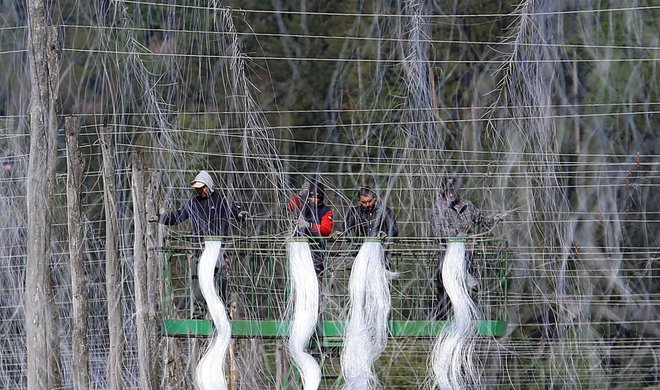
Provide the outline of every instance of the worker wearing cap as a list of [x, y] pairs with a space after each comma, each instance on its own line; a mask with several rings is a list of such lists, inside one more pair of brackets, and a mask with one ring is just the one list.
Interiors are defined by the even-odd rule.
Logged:
[[191, 187], [196, 191], [196, 196], [190, 199], [176, 211], [162, 214], [159, 219], [160, 223], [167, 225], [175, 225], [191, 219], [191, 239], [194, 246], [201, 246], [204, 236], [230, 236], [230, 218], [243, 220], [250, 214], [246, 211], [242, 211], [238, 204], [215, 189], [213, 179], [207, 171], [201, 170], [191, 183]]
[[[191, 244], [195, 249], [191, 261], [191, 274], [193, 279], [197, 278], [197, 266], [205, 236], [221, 236], [226, 237], [231, 235], [230, 219], [244, 220], [249, 216], [248, 212], [241, 209], [241, 207], [232, 200], [222, 194], [215, 188], [213, 179], [207, 171], [201, 170], [190, 184], [197, 194], [190, 199], [177, 210], [160, 215], [159, 222], [166, 225], [176, 225], [190, 219]], [[216, 284], [219, 288], [220, 296], [224, 301], [226, 297], [227, 279], [229, 272], [229, 258], [226, 251], [216, 266]], [[198, 304], [204, 301], [197, 281], [193, 280], [193, 292]]]

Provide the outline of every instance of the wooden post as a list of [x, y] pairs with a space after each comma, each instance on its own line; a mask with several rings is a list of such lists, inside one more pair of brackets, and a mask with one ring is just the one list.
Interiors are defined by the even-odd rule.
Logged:
[[[229, 345], [229, 370], [230, 374], [229, 383], [229, 390], [238, 390], [238, 381], [239, 377], [238, 372], [238, 367], [236, 357], [236, 348], [235, 346], [236, 340], [232, 339]], [[236, 293], [231, 293], [229, 299], [228, 305], [229, 309], [229, 318], [233, 320], [233, 319], [237, 319], [238, 313], [238, 297]]]
[[47, 25], [47, 10], [44, 0], [28, 0], [28, 63], [31, 83], [29, 109], [30, 148], [26, 188], [27, 210], [27, 257], [25, 287], [25, 322], [27, 357], [27, 389], [61, 388], [61, 383], [59, 358], [60, 354], [58, 317], [53, 298], [50, 265], [51, 256], [50, 241], [52, 201], [55, 184], [55, 173], [57, 154], [57, 96], [60, 60], [60, 48], [56, 28]]
[[183, 363], [181, 358], [183, 355], [180, 344], [181, 343], [179, 339], [175, 337], [168, 337], [164, 339], [163, 354], [163, 360], [162, 364], [163, 368], [162, 390], [176, 390], [188, 388], [183, 372]]
[[83, 257], [83, 241], [84, 237], [82, 212], [80, 194], [82, 190], [83, 160], [79, 151], [78, 140], [80, 125], [77, 117], [66, 117], [65, 122], [65, 128], [67, 140], [67, 199], [69, 246], [69, 260], [71, 272], [72, 306], [73, 310], [72, 357], [73, 385], [74, 389], [88, 389], [90, 383], [88, 342], [87, 344], [88, 331], [89, 301], [86, 293], [87, 279]]
[[[146, 230], [145, 243], [147, 252], [146, 263], [147, 296], [148, 308], [147, 319], [150, 330], [148, 336], [148, 348], [150, 356], [152, 375], [161, 374], [160, 343], [161, 345], [160, 326], [162, 319], [161, 295], [160, 269], [162, 256], [156, 249], [163, 246], [160, 241], [159, 228], [158, 223], [154, 221], [147, 223]], [[145, 182], [142, 187], [145, 197], [146, 216], [158, 216], [158, 206], [160, 203], [160, 171], [155, 171], [145, 175]], [[158, 388], [161, 381], [157, 375], [152, 383]]]
[[100, 136], [103, 162], [104, 203], [106, 223], [106, 235], [105, 260], [107, 305], [108, 309], [109, 344], [107, 378], [108, 376], [108, 388], [112, 390], [119, 390], [123, 388], [122, 384], [123, 328], [122, 305], [121, 299], [122, 293], [122, 284], [118, 254], [118, 239], [119, 232], [118, 225], [115, 182], [115, 151], [113, 137], [108, 127], [102, 127]]
[[154, 389], [158, 388], [154, 375], [158, 374], [153, 369], [153, 360], [155, 356], [151, 350], [151, 340], [155, 331], [153, 321], [149, 314], [153, 312], [149, 301], [148, 270], [146, 238], [147, 221], [145, 188], [148, 183], [145, 172], [142, 157], [138, 152], [133, 152], [132, 157], [132, 194], [134, 229], [134, 281], [136, 316], [137, 353], [138, 357], [139, 385], [140, 389]]

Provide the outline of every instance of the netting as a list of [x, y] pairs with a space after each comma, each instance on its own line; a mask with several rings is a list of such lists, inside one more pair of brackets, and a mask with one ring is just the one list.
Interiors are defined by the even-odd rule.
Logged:
[[[448, 178], [455, 178], [458, 195], [500, 222], [486, 231], [466, 233], [470, 273], [476, 280], [474, 299], [480, 314], [472, 357], [483, 388], [644, 388], [658, 385], [658, 190], [658, 5], [651, 1], [466, 1], [453, 3], [407, 0], [374, 2], [186, 1], [1, 2], [0, 56], [0, 211], [0, 388], [72, 388], [86, 382], [92, 388], [190, 388], [214, 328], [210, 319], [195, 317], [192, 268], [201, 251], [189, 221], [173, 226], [159, 225], [157, 215], [180, 208], [196, 194], [189, 184], [199, 170], [209, 170], [219, 191], [250, 213], [247, 219], [230, 218], [230, 234], [221, 238], [230, 270], [224, 289], [232, 333], [225, 369], [227, 388], [302, 388], [302, 383], [286, 349], [291, 298], [287, 243], [298, 227], [287, 206], [306, 179], [325, 186], [324, 203], [333, 211], [334, 232], [345, 230], [345, 218], [357, 203], [358, 188], [369, 185], [397, 219], [398, 235], [384, 240], [389, 267], [399, 276], [389, 281], [391, 297], [387, 345], [372, 367], [382, 388], [421, 388], [434, 386], [429, 360], [434, 340], [447, 324], [439, 266], [449, 239], [441, 234], [431, 212]], [[341, 353], [349, 311], [349, 282], [352, 265], [364, 238], [346, 234], [336, 239], [323, 236], [319, 320], [308, 348], [322, 370], [321, 389], [342, 387]], [[81, 170], [81, 183], [76, 185], [68, 163]]]

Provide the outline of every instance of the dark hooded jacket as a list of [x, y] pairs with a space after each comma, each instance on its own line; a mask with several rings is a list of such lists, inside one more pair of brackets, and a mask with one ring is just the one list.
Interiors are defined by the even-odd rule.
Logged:
[[184, 204], [176, 211], [163, 214], [160, 217], [160, 223], [167, 225], [175, 225], [191, 219], [191, 233], [193, 243], [201, 243], [204, 236], [227, 236], [231, 235], [230, 218], [237, 218], [238, 214], [241, 210], [240, 206], [214, 189], [214, 184], [212, 179], [206, 171], [201, 171], [193, 182], [203, 182], [210, 190], [208, 197], [195, 196]]

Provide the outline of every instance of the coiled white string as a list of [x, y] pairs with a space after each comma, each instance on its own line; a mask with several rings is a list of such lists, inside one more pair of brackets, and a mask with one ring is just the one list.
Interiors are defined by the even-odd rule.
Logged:
[[464, 242], [449, 242], [442, 267], [442, 280], [452, 305], [451, 315], [446, 327], [436, 340], [433, 350], [431, 363], [436, 386], [443, 390], [474, 389], [479, 387], [479, 377], [473, 361], [474, 344], [476, 333], [476, 324], [479, 318], [479, 312], [470, 295], [469, 286], [467, 282], [468, 274], [468, 266], [465, 256], [466, 251]]
[[314, 331], [318, 319], [319, 299], [319, 287], [309, 244], [303, 241], [290, 241], [288, 245], [289, 265], [289, 273], [292, 291], [291, 296], [294, 307], [289, 333], [289, 349], [294, 363], [300, 372], [304, 389], [309, 390], [318, 389], [321, 379], [321, 370], [319, 365], [313, 357], [306, 351], [306, 347]]
[[341, 358], [341, 364], [344, 381], [343, 389], [370, 389], [378, 387], [379, 382], [374, 369], [374, 364], [387, 345], [387, 324], [391, 303], [388, 279], [390, 275], [384, 265], [384, 251], [382, 245], [376, 241], [367, 241], [361, 247], [354, 261], [349, 282], [350, 298], [350, 313]]
[[219, 241], [206, 241], [205, 246], [198, 265], [198, 274], [201, 291], [206, 302], [215, 328], [214, 335], [207, 351], [201, 359], [196, 370], [197, 384], [201, 390], [221, 390], [227, 388], [224, 372], [225, 360], [225, 355], [231, 339], [231, 325], [228, 318], [224, 302], [220, 299], [214, 283], [214, 274], [217, 262], [221, 255], [223, 244]]

